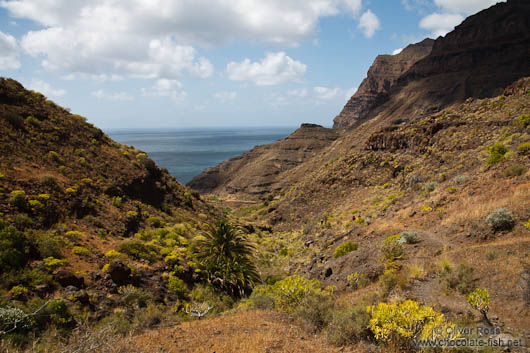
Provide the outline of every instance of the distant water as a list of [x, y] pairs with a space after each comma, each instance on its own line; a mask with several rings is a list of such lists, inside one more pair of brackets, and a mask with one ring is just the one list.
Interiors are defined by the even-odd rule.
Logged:
[[165, 168], [179, 181], [184, 184], [190, 181], [195, 175], [199, 174], [205, 169], [216, 165], [223, 161], [248, 151], [256, 145], [268, 144], [287, 136], [297, 128], [286, 128], [288, 127], [274, 128], [230, 128], [216, 129], [212, 128], [172, 130], [168, 129], [106, 129], [107, 134], [116, 141], [123, 144], [130, 145], [145, 152], [156, 162], [159, 167]]

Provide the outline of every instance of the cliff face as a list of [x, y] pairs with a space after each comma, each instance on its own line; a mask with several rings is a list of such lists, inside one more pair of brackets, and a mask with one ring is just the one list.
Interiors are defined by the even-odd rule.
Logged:
[[363, 81], [356, 92], [347, 103], [340, 114], [334, 120], [333, 128], [342, 128], [350, 126], [366, 118], [371, 109], [387, 100], [389, 92], [401, 75], [411, 68], [412, 65], [429, 54], [434, 43], [433, 39], [426, 39], [418, 43], [407, 46], [402, 52], [396, 55], [381, 55], [377, 56], [367, 73], [367, 77]]
[[417, 94], [416, 98], [408, 103], [432, 110], [442, 108], [450, 104], [464, 101], [468, 97], [481, 98], [490, 97], [500, 94], [511, 83], [530, 74], [530, 1], [513, 0], [505, 3], [500, 3], [468, 18], [447, 35], [436, 40], [430, 54], [417, 62], [405, 73], [400, 77], [392, 93], [396, 97], [405, 92], [409, 96], [413, 93]]
[[[462, 102], [469, 97], [481, 98], [494, 96], [501, 93], [508, 85], [520, 78], [530, 74], [530, 3], [522, 0], [512, 0], [505, 3], [500, 3], [470, 17], [444, 37], [440, 37], [434, 42], [428, 40], [409, 47], [396, 56], [378, 56], [369, 71], [367, 77], [339, 115], [334, 120], [334, 128], [347, 127], [374, 117], [380, 113], [386, 118], [417, 117], [432, 113], [454, 103]], [[408, 58], [400, 58], [404, 54]]]
[[189, 182], [188, 186], [198, 191], [205, 193], [213, 192], [220, 195], [233, 194], [239, 194], [240, 198], [256, 199], [274, 190], [276, 184], [280, 179], [282, 173], [295, 167], [306, 161], [333, 142], [338, 136], [336, 131], [313, 124], [302, 124], [300, 128], [285, 138], [269, 145], [257, 146], [250, 151], [239, 156], [226, 161], [214, 167], [207, 169]]

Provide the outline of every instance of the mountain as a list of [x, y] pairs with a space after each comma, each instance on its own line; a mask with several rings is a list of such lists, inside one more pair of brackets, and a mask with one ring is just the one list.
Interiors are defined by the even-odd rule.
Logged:
[[432, 39], [426, 39], [418, 43], [409, 45], [397, 55], [378, 55], [369, 69], [366, 77], [362, 82], [355, 94], [351, 97], [339, 115], [334, 118], [333, 128], [345, 128], [353, 125], [361, 121], [367, 117], [371, 109], [379, 105], [387, 99], [391, 88], [394, 86], [400, 76], [411, 68], [411, 66], [431, 52], [434, 42]]
[[251, 151], [226, 161], [214, 167], [206, 169], [204, 172], [193, 178], [187, 185], [192, 188], [202, 193], [214, 193], [225, 196], [236, 194], [242, 196], [242, 200], [247, 199], [253, 200], [266, 197], [269, 193], [274, 193], [278, 188], [277, 183], [281, 180], [281, 176], [284, 172], [297, 166], [316, 155], [324, 148], [330, 145], [339, 136], [336, 131], [314, 124], [302, 124], [300, 128], [287, 137], [272, 144], [254, 147]]
[[443, 109], [453, 103], [462, 102], [468, 97], [481, 98], [496, 96], [501, 93], [505, 87], [519, 78], [530, 75], [530, 66], [528, 62], [530, 43], [529, 19], [530, 11], [530, 3], [523, 0], [515, 0], [501, 3], [467, 18], [451, 32], [433, 41], [427, 40], [408, 47], [400, 54], [393, 56], [378, 56], [370, 69], [366, 78], [357, 91], [334, 121], [334, 127], [348, 127], [360, 121], [372, 118], [383, 111], [387, 118], [395, 117], [419, 116]]

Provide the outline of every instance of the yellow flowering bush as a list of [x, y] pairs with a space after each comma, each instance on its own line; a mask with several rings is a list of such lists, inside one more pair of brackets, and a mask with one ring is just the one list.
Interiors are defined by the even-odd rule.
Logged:
[[369, 324], [371, 330], [378, 341], [389, 345], [405, 347], [409, 346], [413, 343], [413, 339], [438, 339], [455, 331], [446, 329], [455, 325], [445, 321], [444, 315], [436, 311], [431, 307], [421, 305], [417, 302], [412, 300], [407, 300], [403, 302], [395, 304], [382, 302], [374, 306], [367, 307], [367, 311], [372, 315]]

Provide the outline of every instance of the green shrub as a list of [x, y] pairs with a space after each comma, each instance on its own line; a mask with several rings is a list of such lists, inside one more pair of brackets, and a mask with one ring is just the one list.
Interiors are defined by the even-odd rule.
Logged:
[[148, 223], [151, 227], [156, 228], [160, 228], [163, 224], [163, 223], [159, 218], [155, 217], [149, 217], [147, 220]]
[[525, 153], [530, 152], [530, 142], [525, 142], [527, 143], [523, 143], [517, 146], [517, 148], [521, 153]]
[[301, 300], [299, 306], [295, 309], [294, 315], [299, 318], [312, 327], [313, 331], [320, 331], [326, 326], [327, 326], [331, 318], [331, 311], [334, 305], [334, 299], [328, 294], [324, 292], [315, 292], [307, 295]]
[[513, 215], [508, 209], [504, 208], [500, 208], [495, 210], [488, 215], [486, 219], [486, 223], [495, 230], [511, 230], [515, 224], [515, 220]]
[[384, 239], [383, 245], [381, 249], [383, 253], [385, 262], [390, 262], [401, 259], [404, 255], [404, 251], [402, 246], [399, 242], [401, 237], [398, 233], [397, 235], [390, 236]]
[[151, 299], [152, 299], [149, 293], [148, 293], [142, 289], [129, 284], [129, 285], [120, 286], [118, 289], [118, 292], [121, 296], [121, 303], [128, 307], [133, 309], [146, 307]]
[[80, 246], [74, 246], [72, 249], [72, 253], [76, 255], [89, 255], [90, 253], [90, 252], [86, 247]]
[[46, 308], [46, 312], [49, 316], [52, 322], [56, 327], [60, 328], [64, 328], [71, 327], [76, 324], [73, 315], [71, 314], [66, 302], [64, 299], [54, 299], [48, 304]]
[[489, 311], [490, 296], [488, 290], [482, 288], [478, 288], [469, 293], [466, 298], [467, 301], [472, 307], [480, 312], [487, 323], [491, 325], [491, 323], [487, 316], [487, 312]]
[[179, 278], [178, 278], [174, 273], [169, 276], [168, 281], [167, 287], [169, 291], [178, 295], [179, 297], [183, 297], [187, 293], [188, 289], [184, 281]]
[[231, 225], [225, 220], [221, 220], [214, 226], [210, 227], [209, 231], [204, 233], [196, 243], [197, 253], [197, 259], [206, 272], [208, 281], [216, 288], [234, 297], [240, 297], [245, 294], [249, 293], [259, 279], [259, 275], [254, 264], [254, 247], [250, 242], [245, 234], [238, 228]]
[[431, 192], [435, 190], [438, 187], [439, 183], [437, 182], [428, 182], [424, 184], [423, 189], [423, 190], [427, 192]]
[[422, 240], [417, 232], [403, 232], [402, 234], [401, 232], [401, 237], [399, 241], [400, 243], [415, 244], [420, 242]]
[[454, 184], [458, 185], [463, 183], [467, 181], [468, 180], [468, 176], [464, 175], [458, 175], [460, 176], [456, 176], [453, 180]]
[[117, 246], [117, 250], [122, 253], [124, 253], [137, 259], [143, 259], [151, 262], [156, 260], [156, 250], [152, 247], [147, 245], [140, 240], [132, 239], [130, 240], [126, 240], [121, 243]]
[[395, 348], [397, 350], [402, 350], [411, 351], [414, 338], [431, 339], [442, 338], [441, 335], [446, 336], [452, 330], [447, 330], [448, 326], [454, 325], [445, 321], [444, 315], [427, 306], [423, 306], [412, 300], [407, 300], [401, 303], [394, 304], [380, 303], [369, 308], [371, 315], [369, 323], [370, 328], [377, 340], [382, 343]]
[[332, 310], [330, 314], [329, 324], [327, 330], [327, 338], [330, 343], [338, 346], [342, 346], [356, 343], [362, 340], [369, 340], [372, 336], [370, 329], [370, 314], [367, 312], [365, 303], [359, 303], [352, 306], [340, 305]]
[[491, 261], [495, 260], [498, 256], [497, 251], [495, 250], [488, 250], [485, 254], [486, 259], [490, 261]]
[[321, 283], [315, 279], [307, 279], [298, 275], [294, 275], [285, 278], [271, 285], [264, 286], [264, 285], [256, 287], [252, 293], [251, 298], [256, 295], [266, 295], [273, 299], [276, 308], [283, 311], [292, 312], [297, 308], [302, 300], [308, 295], [322, 292]]
[[114, 198], [113, 196], [112, 203], [115, 207], [120, 208], [122, 207], [122, 197], [116, 196]]
[[[5, 307], [0, 307], [0, 332], [11, 330], [16, 327], [16, 331], [23, 331], [32, 327], [33, 323], [31, 319], [24, 311], [16, 307], [9, 306]], [[15, 326], [14, 322], [18, 323]]]
[[38, 200], [31, 200], [30, 199], [29, 204], [32, 209], [40, 209], [44, 207], [44, 205]]
[[35, 232], [31, 234], [30, 239], [42, 258], [52, 257], [61, 258], [61, 248], [65, 246], [65, 241], [61, 238], [49, 233], [41, 232]]
[[362, 288], [368, 285], [370, 282], [369, 278], [364, 274], [356, 272], [347, 276], [348, 285], [354, 290]]
[[26, 119], [26, 123], [27, 123], [36, 127], [39, 127], [40, 125], [40, 121], [34, 117], [32, 116], [28, 116]]
[[46, 186], [52, 189], [58, 189], [59, 187], [59, 185], [57, 179], [54, 175], [44, 175], [39, 178], [39, 183], [44, 186]]
[[51, 270], [53, 270], [59, 267], [60, 267], [64, 266], [67, 262], [67, 261], [63, 259], [59, 259], [52, 257], [48, 257], [44, 259], [44, 263], [47, 268]]
[[525, 127], [530, 125], [530, 114], [525, 114], [521, 115], [521, 116], [519, 120], [519, 124], [520, 123], [525, 126]]
[[11, 192], [10, 204], [11, 203], [12, 204], [19, 209], [19, 210], [24, 211], [28, 208], [28, 203], [27, 203], [25, 191], [21, 190], [15, 190]]
[[380, 275], [378, 280], [381, 288], [383, 292], [383, 295], [387, 295], [395, 288], [398, 283], [398, 276], [395, 270], [393, 269], [388, 269], [381, 275]]
[[489, 152], [489, 156], [486, 161], [487, 166], [499, 163], [500, 162], [505, 158], [505, 154], [509, 151], [508, 150], [504, 145], [500, 143], [497, 143], [492, 146], [487, 148], [487, 152]]
[[343, 256], [349, 253], [358, 249], [358, 243], [350, 241], [343, 243], [336, 248], [333, 254], [333, 257], [336, 258]]
[[82, 233], [78, 231], [73, 230], [71, 231], [67, 231], [65, 234], [66, 238], [70, 240], [71, 241], [78, 241], [83, 238], [83, 233]]
[[506, 168], [504, 172], [505, 176], [510, 177], [520, 176], [526, 173], [528, 169], [523, 165], [519, 164], [514, 164]]
[[25, 255], [26, 241], [24, 234], [6, 222], [0, 219], [0, 273], [13, 269], [17, 269], [22, 267], [26, 261]]
[[440, 278], [441, 283], [444, 285], [446, 291], [449, 292], [452, 290], [456, 290], [462, 294], [467, 294], [475, 288], [474, 286], [473, 275], [474, 269], [472, 266], [462, 263], [461, 262], [454, 270], [451, 266], [447, 265], [442, 271]]
[[33, 221], [31, 217], [24, 213], [20, 213], [16, 215], [15, 215], [13, 219], [13, 222], [16, 228], [20, 230], [25, 230], [23, 229], [31, 228], [33, 225]]
[[58, 153], [54, 151], [49, 151], [47, 157], [48, 155], [48, 159], [50, 159], [50, 160], [58, 163], [62, 163], [62, 160]]
[[26, 287], [18, 285], [16, 285], [11, 288], [9, 292], [9, 295], [15, 298], [22, 298], [28, 295], [28, 290]]

